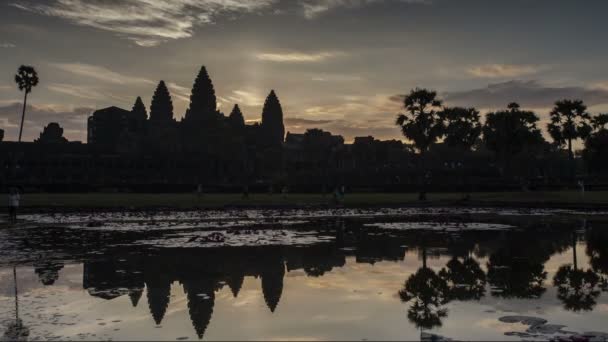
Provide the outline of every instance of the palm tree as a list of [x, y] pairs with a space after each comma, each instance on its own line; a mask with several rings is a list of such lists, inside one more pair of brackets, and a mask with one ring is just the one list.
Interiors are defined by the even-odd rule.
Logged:
[[508, 109], [490, 113], [487, 114], [485, 123], [483, 127], [483, 136], [484, 142], [488, 149], [494, 152], [500, 164], [500, 173], [505, 176], [506, 170], [514, 156], [528, 148], [541, 144], [544, 140], [540, 130], [536, 125], [539, 120], [538, 116], [532, 111], [521, 110], [519, 104], [515, 103], [508, 104]]
[[15, 76], [15, 81], [18, 86], [20, 91], [25, 91], [24, 100], [18, 141], [21, 142], [22, 137], [23, 127], [24, 120], [27, 102], [27, 95], [31, 92], [33, 87], [38, 86], [39, 80], [36, 70], [32, 66], [28, 66], [22, 65]]
[[562, 100], [556, 102], [554, 109], [550, 112], [551, 121], [547, 126], [548, 131], [551, 136], [557, 145], [562, 146], [566, 144], [568, 149], [571, 168], [571, 176], [574, 177], [574, 156], [573, 152], [572, 141], [580, 138], [585, 139], [591, 134], [592, 128], [590, 124], [591, 120], [591, 115], [586, 112], [587, 108], [581, 100]]
[[415, 88], [404, 99], [404, 107], [406, 113], [397, 115], [396, 125], [399, 126], [404, 136], [409, 140], [413, 141], [420, 154], [420, 169], [422, 180], [422, 188], [419, 197], [420, 200], [426, 200], [425, 156], [431, 146], [437, 142], [445, 134], [445, 127], [441, 101], [437, 97], [437, 92], [425, 89]]
[[457, 147], [467, 150], [470, 150], [479, 138], [482, 132], [482, 126], [480, 122], [480, 112], [474, 108], [448, 107], [443, 110], [443, 114], [447, 122], [445, 136], [445, 143], [450, 146]]

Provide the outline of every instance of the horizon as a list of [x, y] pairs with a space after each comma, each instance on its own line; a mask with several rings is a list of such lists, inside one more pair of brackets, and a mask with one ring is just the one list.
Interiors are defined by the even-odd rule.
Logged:
[[[259, 119], [265, 97], [272, 88], [276, 90], [284, 109], [286, 132], [301, 133], [310, 128], [319, 128], [344, 137], [349, 143], [357, 136], [373, 136], [381, 140], [404, 139], [394, 122], [403, 105], [395, 98], [418, 86], [436, 90], [447, 105], [475, 106], [483, 116], [489, 111], [506, 108], [508, 102], [519, 102], [523, 108], [534, 110], [541, 119], [540, 127], [545, 134], [548, 114], [554, 102], [564, 98], [583, 99], [593, 115], [608, 111], [608, 71], [603, 56], [608, 52], [602, 44], [601, 15], [608, 7], [604, 1], [590, 1], [581, 6], [569, 1], [495, 1], [491, 3], [470, 0], [348, 1], [325, 0], [289, 2], [278, 0], [235, 1], [205, 0], [166, 4], [153, 1], [100, 2], [89, 0], [56, 0], [42, 4], [27, 0], [2, 3], [0, 49], [5, 57], [0, 65], [0, 117], [6, 140], [16, 140], [23, 95], [11, 80], [20, 64], [30, 64], [38, 70], [41, 81], [29, 97], [24, 139], [31, 142], [49, 122], [59, 122], [69, 140], [86, 141], [86, 119], [94, 110], [112, 106], [130, 109], [137, 96], [141, 96], [147, 108], [158, 80], [166, 80], [173, 99], [176, 119], [183, 118], [198, 68], [205, 64], [215, 85], [221, 112], [228, 114], [234, 104], [239, 104], [248, 123]], [[567, 19], [571, 26], [561, 25]]]

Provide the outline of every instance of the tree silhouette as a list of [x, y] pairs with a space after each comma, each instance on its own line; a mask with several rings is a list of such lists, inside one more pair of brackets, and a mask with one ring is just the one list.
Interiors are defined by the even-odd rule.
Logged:
[[583, 152], [583, 156], [590, 172], [595, 172], [599, 173], [608, 171], [608, 114], [599, 114], [591, 119], [591, 124], [594, 130], [585, 141], [585, 149]]
[[450, 107], [443, 110], [443, 115], [447, 122], [445, 134], [445, 143], [450, 146], [470, 150], [479, 138], [482, 132], [482, 127], [480, 121], [480, 113], [474, 108]]
[[403, 287], [398, 293], [402, 303], [413, 301], [408, 311], [408, 319], [419, 328], [424, 329], [431, 329], [442, 325], [441, 319], [447, 317], [447, 309], [442, 307], [450, 301], [448, 295], [449, 291], [447, 283], [443, 278], [436, 274], [433, 270], [426, 267], [426, 250], [424, 246], [422, 248], [423, 266], [420, 268], [406, 280]]
[[157, 87], [153, 96], [152, 101], [150, 108], [150, 120], [156, 122], [165, 122], [173, 120], [173, 106], [171, 96], [166, 86], [164, 81], [160, 81]]
[[479, 300], [485, 295], [486, 279], [486, 275], [480, 267], [479, 263], [472, 258], [466, 257], [462, 262], [454, 256], [439, 273], [439, 276], [446, 281], [448, 288], [448, 297], [452, 300], [459, 300], [463, 301], [472, 299]]
[[185, 118], [187, 120], [196, 119], [201, 120], [218, 119], [217, 106], [217, 98], [216, 98], [214, 86], [205, 66], [202, 66], [195, 80], [190, 97], [190, 106], [186, 113]]
[[415, 88], [404, 99], [404, 108], [406, 112], [397, 116], [396, 125], [399, 126], [404, 136], [408, 139], [412, 141], [420, 153], [420, 172], [422, 187], [420, 194], [420, 200], [426, 200], [426, 184], [425, 156], [430, 147], [440, 139], [445, 133], [445, 126], [443, 114], [441, 110], [442, 102], [438, 99], [436, 92], [425, 89]]
[[63, 262], [57, 261], [41, 260], [34, 263], [34, 270], [38, 277], [40, 281], [43, 285], [48, 286], [53, 285], [59, 278], [59, 272], [64, 266]]
[[396, 123], [401, 129], [404, 136], [413, 141], [416, 148], [422, 153], [426, 152], [432, 144], [436, 143], [445, 133], [445, 127], [443, 114], [441, 110], [442, 102], [437, 99], [437, 92], [416, 88], [407, 95], [404, 100], [404, 108], [407, 113], [398, 115]]
[[40, 137], [34, 141], [36, 142], [45, 143], [62, 143], [67, 142], [67, 139], [63, 137], [63, 128], [57, 123], [53, 122], [44, 127], [43, 131], [40, 133]]
[[513, 156], [521, 152], [528, 146], [536, 144], [540, 144], [543, 140], [541, 132], [536, 126], [539, 119], [533, 111], [522, 111], [517, 103], [510, 103], [507, 110], [488, 113], [486, 117], [486, 121], [483, 127], [483, 138], [486, 145], [491, 151], [495, 152], [502, 164], [501, 171], [504, 173], [506, 167], [510, 162]]
[[592, 268], [595, 272], [603, 274], [606, 277], [608, 277], [608, 230], [604, 227], [595, 227], [587, 231], [586, 242], [586, 253], [589, 257], [589, 262]]
[[608, 129], [608, 114], [598, 114], [591, 119], [591, 124], [594, 129], [598, 131], [604, 130]]
[[283, 121], [283, 112], [281, 104], [274, 90], [272, 90], [266, 99], [265, 102], [262, 114], [262, 121], [261, 125], [264, 133], [266, 135], [268, 144], [272, 146], [277, 146], [282, 144], [284, 140], [285, 132]]
[[235, 104], [229, 116], [229, 121], [232, 127], [237, 129], [246, 127], [245, 126], [245, 122], [244, 117], [238, 105], [239, 104]]
[[28, 95], [32, 90], [32, 88], [38, 85], [39, 81], [38, 75], [34, 67], [22, 65], [20, 66], [16, 75], [15, 76], [15, 81], [17, 84], [20, 91], [24, 91], [24, 97], [22, 113], [19, 135], [18, 141], [21, 142], [22, 138], [23, 127], [26, 109], [27, 103], [27, 99]]
[[577, 259], [576, 243], [577, 241], [576, 235], [573, 231], [572, 236], [572, 246], [573, 260], [572, 265], [564, 265], [559, 268], [553, 279], [554, 284], [557, 288], [558, 293], [557, 297], [561, 300], [564, 305], [565, 309], [577, 312], [580, 311], [589, 311], [593, 309], [596, 304], [596, 300], [600, 293], [600, 278], [596, 273], [591, 270], [582, 271], [578, 268]]
[[567, 144], [571, 166], [571, 176], [574, 176], [574, 157], [572, 141], [580, 138], [585, 139], [589, 136], [592, 130], [591, 124], [591, 118], [590, 114], [586, 112], [587, 108], [581, 100], [562, 100], [556, 102], [554, 109], [550, 112], [551, 121], [547, 126], [548, 131], [551, 136], [557, 145], [562, 146]]
[[491, 255], [487, 267], [488, 270], [487, 275], [488, 281], [492, 286], [492, 295], [497, 297], [508, 298], [539, 298], [546, 290], [543, 286], [544, 281], [547, 277], [547, 273], [544, 269], [543, 263], [534, 260], [529, 256], [515, 256], [509, 251], [503, 249]]

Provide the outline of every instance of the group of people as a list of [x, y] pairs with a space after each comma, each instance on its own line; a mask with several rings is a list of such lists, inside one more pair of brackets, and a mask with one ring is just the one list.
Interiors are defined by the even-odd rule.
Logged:
[[21, 197], [19, 189], [15, 187], [11, 187], [10, 189], [9, 187], [8, 200], [8, 221], [11, 225], [17, 222], [17, 212], [20, 204], [21, 198]]

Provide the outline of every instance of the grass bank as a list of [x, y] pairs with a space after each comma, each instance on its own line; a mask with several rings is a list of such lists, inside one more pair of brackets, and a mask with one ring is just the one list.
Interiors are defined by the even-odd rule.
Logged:
[[[147, 209], [160, 208], [183, 209], [236, 207], [295, 207], [328, 206], [332, 201], [332, 195], [306, 194], [271, 195], [265, 194], [251, 194], [249, 199], [243, 199], [240, 194], [205, 194], [201, 196], [194, 194], [149, 194], [127, 193], [87, 193], [83, 194], [23, 194], [22, 199], [22, 208], [29, 211], [95, 209]], [[416, 193], [395, 194], [391, 193], [362, 193], [346, 194], [344, 206], [349, 207], [415, 206], [497, 206], [547, 208], [608, 209], [608, 191], [596, 192], [588, 192], [583, 196], [577, 192], [520, 192], [474, 193], [469, 201], [463, 201], [461, 193], [430, 193], [428, 201], [420, 202]]]

